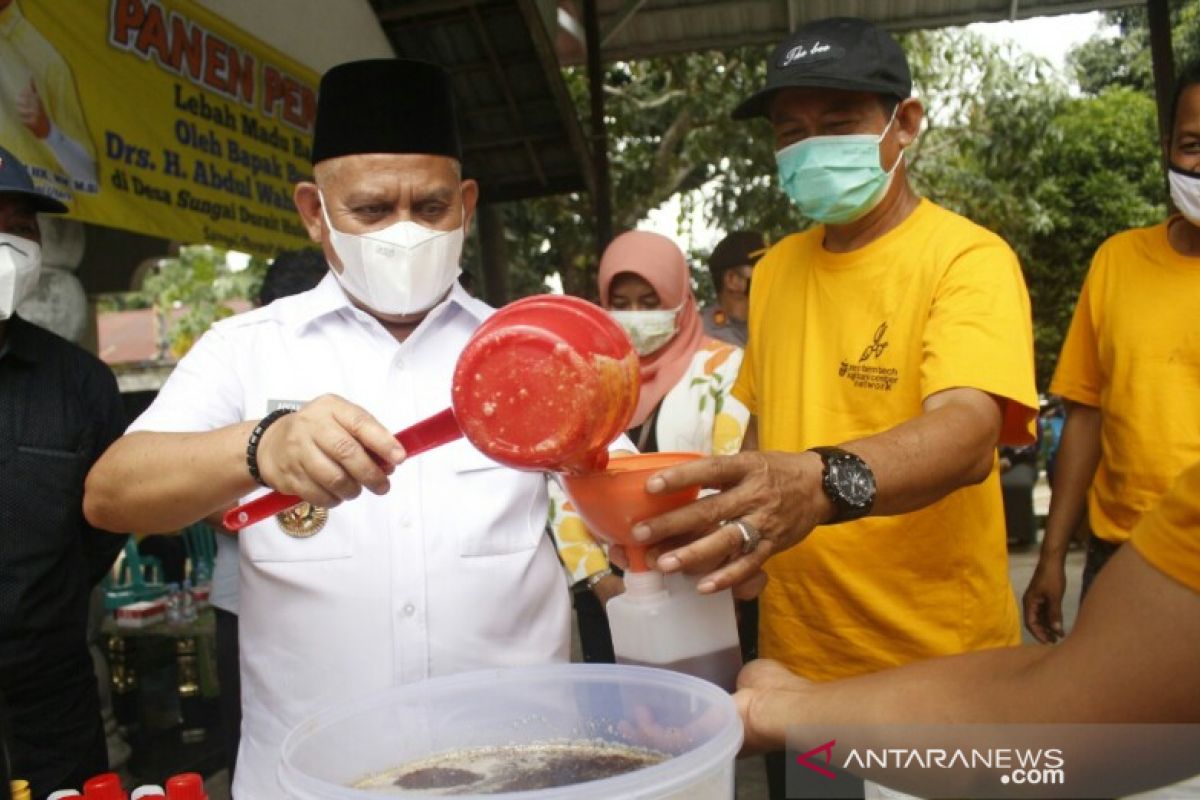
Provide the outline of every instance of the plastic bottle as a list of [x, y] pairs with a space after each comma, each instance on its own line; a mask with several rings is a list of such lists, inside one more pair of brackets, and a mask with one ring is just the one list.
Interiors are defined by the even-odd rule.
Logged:
[[179, 584], [172, 582], [167, 585], [166, 620], [169, 625], [177, 626], [182, 624], [182, 599]]
[[78, 798], [83, 796], [79, 791], [71, 789], [53, 791], [45, 800], [69, 800], [69, 798]]
[[27, 781], [19, 779], [10, 780], [10, 792], [12, 800], [32, 800], [32, 794], [30, 786]]
[[86, 800], [127, 800], [127, 796], [122, 787], [119, 776], [115, 773], [109, 772], [90, 777], [83, 785], [83, 795]]
[[198, 614], [194, 598], [192, 594], [192, 588], [190, 580], [185, 580], [180, 595], [180, 617], [182, 622], [186, 624], [196, 621]]
[[696, 579], [680, 574], [664, 575], [656, 571], [625, 573], [625, 592], [609, 601], [606, 607], [617, 662], [667, 669], [703, 678], [729, 691], [736, 689], [736, 676], [742, 665], [733, 599], [730, 590], [704, 595], [696, 591]]
[[207, 800], [207, 795], [205, 791], [202, 776], [197, 772], [174, 775], [166, 781], [166, 800]]
[[166, 796], [165, 791], [162, 787], [157, 785], [148, 784], [137, 787], [130, 794], [130, 800], [165, 800]]

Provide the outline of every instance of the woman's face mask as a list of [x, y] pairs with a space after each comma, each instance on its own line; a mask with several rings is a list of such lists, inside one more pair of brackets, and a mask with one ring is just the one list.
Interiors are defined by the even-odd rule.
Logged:
[[658, 351], [672, 340], [678, 331], [677, 314], [682, 309], [682, 305], [673, 309], [637, 310], [610, 310], [609, 314], [628, 334], [639, 356], [646, 356]]
[[380, 230], [360, 235], [343, 232], [334, 228], [327, 213], [325, 200], [321, 194], [322, 214], [331, 238], [330, 243], [342, 263], [342, 272], [334, 274], [344, 289], [370, 309], [386, 315], [410, 315], [427, 311], [443, 298], [461, 273], [460, 260], [464, 237], [464, 227], [448, 231], [434, 230], [410, 221], [401, 221]]
[[881, 165], [880, 144], [895, 120], [899, 105], [897, 105], [884, 131], [877, 136], [872, 134], [834, 135], [809, 137], [777, 151], [776, 156], [781, 186], [793, 202], [806, 217], [825, 224], [844, 224], [859, 219], [875, 207], [885, 195], [903, 155], [886, 172]]
[[18, 305], [37, 289], [41, 263], [40, 245], [31, 240], [9, 234], [0, 233], [0, 320], [6, 320], [12, 317]]

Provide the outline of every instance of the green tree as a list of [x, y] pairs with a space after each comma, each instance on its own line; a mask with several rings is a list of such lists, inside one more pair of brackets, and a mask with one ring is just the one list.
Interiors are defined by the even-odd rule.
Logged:
[[[728, 118], [734, 103], [758, 89], [765, 77], [765, 49], [743, 48], [725, 52], [704, 52], [609, 65], [604, 76], [613, 191], [614, 229], [618, 232], [632, 228], [652, 210], [676, 194], [684, 194], [714, 181], [722, 185], [769, 184], [774, 162], [769, 142], [751, 134], [747, 127]], [[570, 194], [506, 206], [511, 292], [516, 295], [539, 290], [545, 276], [558, 272], [568, 293], [594, 296], [596, 253], [590, 197], [583, 194]], [[722, 217], [730, 226], [757, 216], [756, 224], [781, 227], [791, 217], [785, 203], [777, 203], [774, 213], [763, 217], [760, 209], [741, 209], [736, 191], [722, 196]], [[581, 69], [569, 69], [564, 74], [582, 120], [588, 119], [586, 74]]]
[[[1134, 7], [1106, 12], [1105, 19], [1107, 25], [1116, 29], [1115, 33], [1097, 33], [1070, 54], [1068, 59], [1075, 81], [1085, 94], [1097, 95], [1107, 88], [1117, 86], [1130, 88], [1153, 96], [1154, 86], [1147, 14], [1143, 6]], [[1177, 67], [1200, 56], [1200, 3], [1192, 1], [1172, 3], [1171, 15], [1174, 58]]]
[[161, 335], [160, 356], [182, 357], [196, 340], [215, 322], [236, 313], [229, 301], [237, 300], [250, 301], [257, 296], [266, 268], [266, 262], [254, 257], [244, 270], [232, 271], [227, 264], [225, 250], [206, 245], [182, 246], [178, 257], [162, 259], [157, 268], [144, 282], [141, 295], [155, 310]]

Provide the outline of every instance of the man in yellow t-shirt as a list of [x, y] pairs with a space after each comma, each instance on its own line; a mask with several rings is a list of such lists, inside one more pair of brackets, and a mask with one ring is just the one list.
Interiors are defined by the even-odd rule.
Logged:
[[699, 587], [706, 592], [745, 582], [764, 566], [770, 579], [761, 597], [760, 652], [809, 679], [832, 680], [935, 656], [1019, 643], [1019, 619], [1007, 577], [1006, 536], [995, 454], [997, 443], [1032, 443], [1037, 402], [1029, 299], [1015, 254], [999, 237], [915, 194], [909, 186], [902, 151], [915, 139], [923, 117], [903, 51], [889, 35], [864, 20], [841, 18], [807, 24], [776, 49], [768, 65], [767, 87], [733, 112], [736, 118], [767, 116], [773, 129], [782, 186], [804, 215], [823, 223], [774, 245], [756, 266], [750, 301], [749, 343], [734, 395], [752, 410], [756, 451], [683, 465], [650, 479], [650, 492], [696, 483], [723, 487], [723, 493], [638, 526], [634, 534], [648, 541], [710, 533], [689, 544], [660, 543], [650, 550], [663, 570], [706, 574]]
[[1052, 499], [1039, 563], [1023, 599], [1027, 627], [1041, 642], [1053, 642], [1063, 635], [1061, 603], [1066, 588], [1065, 561], [1068, 545], [1086, 510], [1091, 530], [1082, 582], [1083, 594], [1112, 553], [1127, 539], [1141, 515], [1155, 504], [1184, 467], [1200, 459], [1200, 251], [1200, 62], [1181, 70], [1172, 105], [1169, 148], [1171, 197], [1182, 213], [1152, 227], [1126, 231], [1110, 238], [1097, 250], [1081, 292], [1050, 390], [1070, 403], [1057, 461]]

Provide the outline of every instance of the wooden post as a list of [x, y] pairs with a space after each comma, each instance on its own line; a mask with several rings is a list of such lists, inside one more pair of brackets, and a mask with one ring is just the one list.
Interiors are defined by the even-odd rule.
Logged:
[[596, 216], [595, 231], [598, 260], [613, 237], [613, 218], [605, 117], [605, 104], [597, 0], [584, 0], [583, 7], [590, 105], [590, 136], [592, 167], [594, 177], [593, 208]]
[[[1166, 182], [1166, 168], [1169, 158], [1169, 140], [1171, 135], [1169, 115], [1175, 74], [1171, 34], [1170, 10], [1168, 0], [1146, 0], [1156, 101], [1157, 106], [1160, 140], [1165, 143], [1163, 152], [1164, 182]], [[1168, 192], [1168, 203], [1170, 210], [1174, 211]]]
[[480, 251], [484, 286], [482, 288], [483, 299], [492, 306], [499, 307], [508, 302], [507, 260], [503, 216], [498, 206], [492, 202], [477, 207]]

